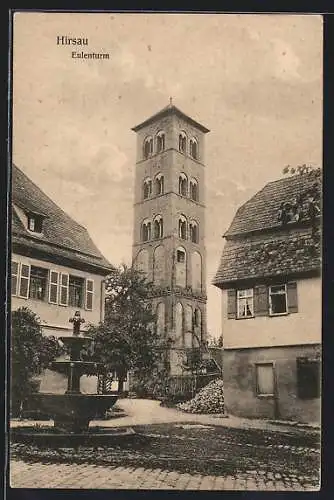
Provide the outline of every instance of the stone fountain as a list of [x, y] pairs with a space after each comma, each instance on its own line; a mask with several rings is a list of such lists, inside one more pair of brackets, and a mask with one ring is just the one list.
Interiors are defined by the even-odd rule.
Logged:
[[118, 398], [118, 394], [83, 394], [80, 390], [80, 378], [86, 374], [99, 373], [103, 368], [103, 364], [90, 361], [82, 361], [81, 356], [82, 349], [90, 345], [93, 339], [80, 333], [80, 326], [84, 321], [78, 310], [69, 321], [73, 323], [73, 336], [59, 337], [69, 353], [69, 360], [53, 361], [50, 365], [52, 369], [65, 373], [67, 380], [67, 389], [64, 394], [40, 393], [31, 394], [29, 406], [51, 416], [54, 422], [53, 427], [17, 427], [11, 430], [11, 437], [14, 442], [19, 442], [63, 446], [93, 445], [104, 444], [120, 436], [135, 434], [132, 429], [123, 427], [115, 429], [111, 427], [89, 426], [90, 421], [104, 417], [105, 411], [114, 405]]

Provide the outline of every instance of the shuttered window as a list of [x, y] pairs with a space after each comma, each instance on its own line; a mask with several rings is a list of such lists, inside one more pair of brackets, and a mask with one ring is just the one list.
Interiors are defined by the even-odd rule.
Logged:
[[20, 268], [19, 289], [19, 297], [24, 298], [28, 298], [29, 294], [30, 271], [30, 265], [26, 264], [21, 264]]
[[230, 289], [228, 290], [227, 291], [227, 313], [228, 319], [235, 319], [236, 317], [236, 311], [237, 307], [236, 300], [236, 290], [234, 289]]
[[287, 285], [288, 308], [288, 313], [297, 313], [298, 311], [298, 304], [297, 287], [297, 283], [295, 282], [289, 282]]
[[269, 313], [268, 293], [268, 289], [266, 285], [259, 285], [255, 287], [254, 292], [254, 312], [255, 316], [267, 316]]
[[314, 359], [305, 357], [301, 357], [296, 359], [297, 365], [297, 391], [299, 399], [311, 399], [320, 397], [320, 359]]
[[65, 306], [69, 305], [68, 304], [69, 288], [69, 274], [67, 273], [60, 273], [60, 285], [59, 304]]
[[87, 310], [91, 310], [93, 309], [93, 305], [94, 285], [94, 281], [89, 279], [87, 279], [86, 282], [86, 294], [85, 307]]
[[19, 263], [15, 261], [12, 261], [11, 268], [11, 294], [13, 295], [17, 295], [18, 289], [19, 266]]
[[51, 269], [50, 273], [49, 292], [49, 302], [54, 304], [58, 304], [58, 300], [59, 280], [59, 273], [56, 271], [52, 271]]

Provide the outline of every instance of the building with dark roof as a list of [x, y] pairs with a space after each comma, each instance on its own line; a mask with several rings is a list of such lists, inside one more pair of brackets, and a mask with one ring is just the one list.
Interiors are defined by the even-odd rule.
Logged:
[[107, 261], [92, 241], [86, 229], [71, 218], [58, 206], [14, 164], [12, 170], [12, 295], [11, 302], [13, 311], [22, 306], [28, 307], [41, 317], [44, 333], [56, 336], [70, 334], [72, 327], [68, 320], [79, 309], [86, 322], [96, 324], [104, 318], [104, 278], [113, 270], [113, 266]]
[[321, 170], [315, 170], [309, 173], [287, 177], [269, 183], [238, 209], [230, 226], [224, 235], [225, 243], [220, 262], [213, 284], [222, 290], [222, 303], [224, 350], [224, 380], [225, 402], [227, 411], [241, 416], [292, 419], [302, 421], [319, 421], [320, 407], [321, 291]]

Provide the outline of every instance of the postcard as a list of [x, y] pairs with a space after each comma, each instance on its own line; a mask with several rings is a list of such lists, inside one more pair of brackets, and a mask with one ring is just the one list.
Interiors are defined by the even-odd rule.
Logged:
[[321, 15], [288, 14], [14, 11], [12, 23], [12, 143], [11, 271], [10, 478], [11, 488], [170, 490], [315, 491], [320, 489], [321, 325], [322, 138], [323, 20]]

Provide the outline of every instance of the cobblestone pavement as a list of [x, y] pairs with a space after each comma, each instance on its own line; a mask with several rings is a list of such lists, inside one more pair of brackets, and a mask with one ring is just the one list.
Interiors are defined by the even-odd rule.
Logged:
[[[16, 488], [134, 489], [221, 490], [317, 491], [319, 487], [319, 472], [320, 462], [319, 433], [286, 426], [280, 433], [275, 426], [251, 422], [246, 429], [247, 421], [238, 426], [236, 420], [207, 418], [195, 419], [193, 415], [186, 416], [180, 412], [160, 410], [145, 417], [139, 410], [136, 419], [131, 416], [113, 422], [135, 425], [136, 438], [130, 442], [109, 447], [92, 449], [84, 446], [76, 450], [65, 448], [57, 451], [22, 445], [11, 445], [10, 486]], [[106, 425], [113, 425], [111, 420]]]
[[221, 476], [181, 473], [176, 471], [166, 470], [160, 468], [154, 469], [139, 467], [96, 466], [87, 464], [59, 464], [29, 463], [19, 460], [13, 460], [11, 464], [11, 487], [18, 488], [105, 489], [149, 489], [204, 490], [219, 490], [306, 491], [317, 490], [316, 485], [303, 482], [305, 477], [293, 475], [288, 480], [279, 473], [263, 473], [252, 470], [244, 474]]

